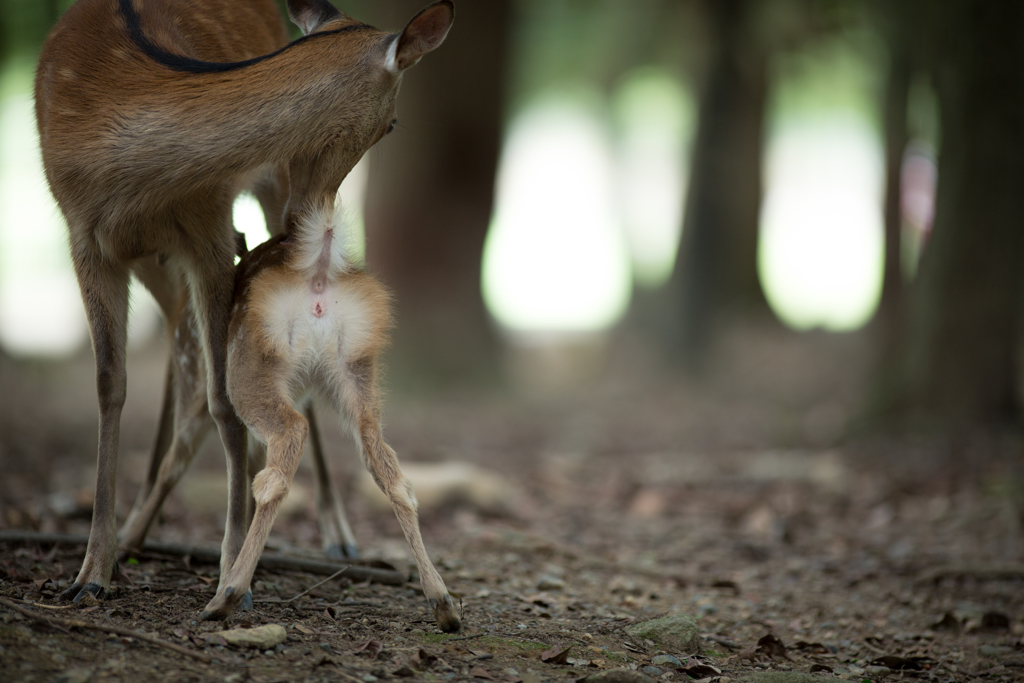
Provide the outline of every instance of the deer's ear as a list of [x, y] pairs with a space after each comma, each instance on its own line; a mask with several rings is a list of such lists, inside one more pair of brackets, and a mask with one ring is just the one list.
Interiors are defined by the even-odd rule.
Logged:
[[427, 53], [437, 48], [444, 40], [454, 20], [454, 3], [450, 0], [438, 0], [421, 11], [410, 21], [389, 51], [388, 67], [397, 73], [414, 65]]
[[287, 0], [287, 7], [290, 19], [302, 30], [304, 35], [308, 35], [321, 25], [330, 20], [342, 17], [342, 13], [327, 0]]

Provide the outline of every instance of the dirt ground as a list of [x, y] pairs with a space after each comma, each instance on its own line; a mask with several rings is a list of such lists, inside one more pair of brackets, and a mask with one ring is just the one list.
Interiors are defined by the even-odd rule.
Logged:
[[[736, 680], [762, 672], [814, 673], [824, 679], [973, 681], [1024, 680], [1024, 466], [1020, 434], [984, 432], [958, 438], [877, 436], [858, 432], [855, 421], [865, 364], [857, 339], [810, 336], [761, 339], [757, 345], [724, 350], [729, 361], [712, 384], [689, 386], [626, 351], [608, 361], [615, 368], [560, 394], [544, 388], [502, 395], [481, 391], [425, 396], [392, 389], [385, 433], [403, 461], [427, 467], [442, 462], [469, 462], [504, 485], [424, 500], [421, 516], [425, 542], [463, 613], [463, 632], [449, 636], [436, 630], [415, 579], [401, 587], [334, 580], [286, 603], [324, 578], [309, 573], [257, 571], [254, 584], [255, 607], [222, 624], [195, 621], [217, 586], [218, 567], [184, 558], [141, 554], [121, 565], [126, 576], [99, 605], [66, 607], [55, 596], [76, 576], [84, 546], [0, 542], [0, 595], [35, 614], [131, 629], [208, 657], [208, 663], [130, 636], [50, 625], [0, 605], [0, 679], [15, 681], [325, 681], [426, 680], [565, 681], [624, 667], [662, 680]], [[95, 451], [95, 403], [89, 354], [43, 366], [1, 358], [0, 527], [87, 534]], [[168, 504], [153, 539], [217, 546], [224, 514], [217, 511], [224, 465], [213, 438]], [[127, 513], [145, 466], [160, 391], [162, 347], [133, 353], [119, 473], [119, 513]], [[415, 568], [393, 515], [360, 492], [352, 448], [337, 430], [327, 430], [327, 444], [363, 554], [410, 573]], [[296, 478], [294, 501], [276, 525], [269, 546], [288, 554], [319, 556], [308, 465]], [[701, 634], [701, 653], [673, 651], [627, 633], [630, 624], [678, 613], [693, 616]], [[288, 640], [268, 650], [226, 647], [213, 631], [266, 624], [284, 625]]]

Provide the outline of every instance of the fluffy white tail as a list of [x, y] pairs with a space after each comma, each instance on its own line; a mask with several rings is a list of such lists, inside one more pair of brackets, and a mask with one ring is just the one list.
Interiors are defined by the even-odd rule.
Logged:
[[291, 266], [311, 280], [316, 285], [322, 285], [354, 269], [352, 262], [349, 257], [350, 237], [349, 224], [339, 203], [333, 206], [323, 206], [308, 212], [297, 224], [294, 237], [297, 243]]

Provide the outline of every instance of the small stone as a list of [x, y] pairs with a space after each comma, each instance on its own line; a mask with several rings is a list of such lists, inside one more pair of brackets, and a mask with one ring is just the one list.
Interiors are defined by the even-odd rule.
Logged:
[[670, 666], [676, 668], [682, 667], [681, 661], [677, 658], [671, 655], [665, 654], [652, 657], [652, 664], [656, 666]]
[[537, 589], [543, 591], [553, 591], [562, 590], [565, 584], [563, 580], [553, 576], [545, 575], [540, 578], [537, 584]]
[[696, 622], [692, 617], [685, 615], [670, 615], [664, 617], [647, 621], [632, 625], [626, 628], [626, 633], [634, 637], [652, 641], [665, 650], [686, 654], [701, 653], [699, 632]]
[[891, 671], [890, 667], [882, 666], [869, 666], [865, 668], [866, 675], [877, 676], [883, 676], [888, 675]]
[[663, 671], [659, 668], [655, 666], [648, 665], [643, 667], [642, 671], [647, 674], [651, 676], [658, 676], [662, 675]]
[[224, 683], [240, 683], [245, 679], [245, 674], [241, 673], [232, 673], [225, 677]]
[[332, 650], [331, 645], [327, 642], [322, 642], [318, 645], [323, 651], [327, 652], [331, 652]]
[[263, 650], [271, 648], [287, 640], [287, 630], [279, 624], [268, 624], [260, 627], [248, 629], [240, 628], [217, 632], [213, 634], [223, 638], [228, 644], [238, 647], [250, 647]]
[[66, 659], [65, 655], [59, 653], [55, 653], [51, 658], [52, 662], [56, 664], [61, 664], [65, 663]]
[[275, 655], [275, 651], [273, 649], [269, 649], [263, 652], [264, 656], [272, 657]]
[[88, 683], [92, 678], [92, 671], [87, 669], [76, 668], [64, 671], [57, 680], [60, 683]]
[[594, 638], [590, 633], [585, 633], [580, 637], [586, 642], [593, 642]]
[[425, 635], [425, 631], [423, 629], [415, 628], [409, 631], [409, 635], [413, 637], [421, 637]]
[[365, 683], [375, 683], [379, 680], [376, 676], [367, 673], [362, 676], [361, 679]]

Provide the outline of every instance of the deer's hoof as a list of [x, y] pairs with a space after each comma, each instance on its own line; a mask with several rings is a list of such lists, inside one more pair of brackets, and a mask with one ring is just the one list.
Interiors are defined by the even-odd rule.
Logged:
[[60, 600], [65, 601], [71, 601], [75, 603], [79, 603], [84, 599], [86, 595], [90, 595], [95, 599], [101, 599], [105, 592], [105, 588], [101, 584], [91, 582], [83, 585], [76, 582], [60, 594]]
[[204, 609], [200, 616], [200, 620], [225, 620], [232, 612], [244, 599], [244, 595], [239, 595], [233, 587], [227, 587], [223, 592], [219, 591]]
[[347, 543], [343, 545], [334, 544], [325, 549], [325, 556], [329, 559], [335, 560], [354, 559], [359, 558], [359, 551], [357, 545]]
[[440, 630], [446, 633], [457, 633], [461, 628], [461, 620], [456, 612], [454, 604], [449, 596], [445, 595], [443, 599], [439, 602], [433, 599], [429, 601], [434, 611], [435, 619]]
[[249, 611], [253, 609], [253, 599], [251, 589], [243, 596], [240, 606], [242, 611]]

